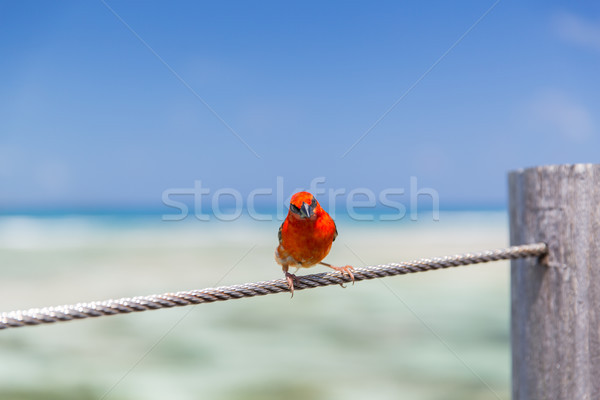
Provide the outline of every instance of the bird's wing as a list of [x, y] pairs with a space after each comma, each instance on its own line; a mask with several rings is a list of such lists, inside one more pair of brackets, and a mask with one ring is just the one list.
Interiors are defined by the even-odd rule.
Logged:
[[280, 245], [282, 241], [282, 233], [283, 223], [282, 223], [279, 229], [278, 234], [278, 238]]
[[334, 242], [337, 237], [338, 235], [337, 227], [334, 221], [335, 232], [333, 238], [333, 240]]

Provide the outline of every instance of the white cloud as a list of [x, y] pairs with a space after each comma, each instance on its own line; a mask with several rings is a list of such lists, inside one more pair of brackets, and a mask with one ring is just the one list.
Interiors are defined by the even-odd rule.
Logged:
[[535, 127], [551, 133], [557, 133], [565, 138], [578, 142], [582, 142], [594, 134], [595, 126], [592, 115], [584, 105], [569, 97], [563, 93], [556, 91], [546, 91], [536, 96], [531, 103], [530, 113], [531, 121]]
[[555, 28], [558, 35], [565, 41], [572, 44], [588, 48], [593, 50], [600, 51], [600, 21], [589, 21], [573, 14], [561, 13], [555, 18]]

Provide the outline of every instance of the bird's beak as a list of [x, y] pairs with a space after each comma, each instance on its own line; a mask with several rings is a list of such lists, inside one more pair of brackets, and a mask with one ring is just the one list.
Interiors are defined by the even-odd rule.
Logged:
[[301, 207], [300, 209], [300, 213], [301, 217], [305, 218], [309, 218], [312, 216], [313, 212], [313, 211], [310, 206], [310, 205], [303, 202]]

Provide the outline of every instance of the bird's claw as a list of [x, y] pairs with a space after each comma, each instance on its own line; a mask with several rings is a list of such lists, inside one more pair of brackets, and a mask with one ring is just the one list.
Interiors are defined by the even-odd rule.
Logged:
[[294, 282], [298, 282], [298, 279], [296, 275], [285, 271], [285, 275], [287, 283], [291, 293], [291, 297], [293, 297], [294, 293]]
[[[330, 268], [331, 268], [342, 273], [343, 274], [347, 274], [350, 279], [351, 279], [353, 284], [354, 284], [355, 280], [354, 274], [351, 271], [355, 269], [351, 266], [348, 265], [344, 267], [340, 267], [330, 266]], [[344, 287], [343, 284], [339, 284], [343, 287]]]

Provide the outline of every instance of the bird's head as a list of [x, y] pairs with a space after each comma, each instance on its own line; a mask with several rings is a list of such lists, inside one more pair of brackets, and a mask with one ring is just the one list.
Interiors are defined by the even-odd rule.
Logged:
[[308, 219], [312, 220], [316, 218], [315, 210], [319, 207], [319, 205], [316, 199], [311, 193], [303, 191], [304, 192], [299, 192], [293, 195], [290, 202], [290, 215], [291, 215], [299, 219]]

